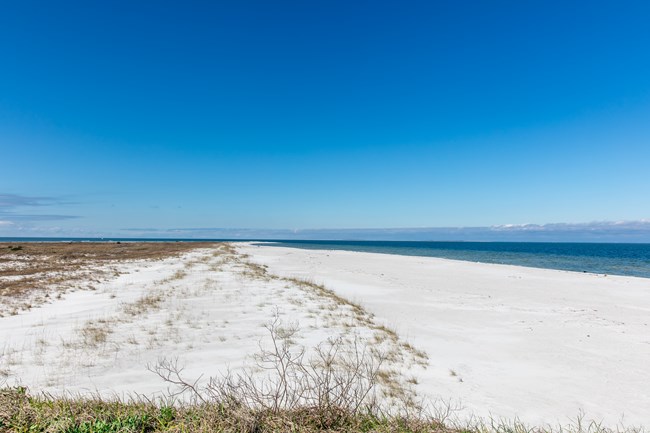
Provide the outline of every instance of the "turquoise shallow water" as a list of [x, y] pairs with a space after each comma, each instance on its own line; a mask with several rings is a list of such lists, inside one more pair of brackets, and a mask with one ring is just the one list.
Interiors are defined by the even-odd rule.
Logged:
[[489, 242], [411, 242], [389, 241], [283, 241], [264, 244], [279, 246], [309, 249], [328, 249], [443, 258], [479, 262], [505, 264], [563, 270], [650, 278], [650, 244], [579, 243]]

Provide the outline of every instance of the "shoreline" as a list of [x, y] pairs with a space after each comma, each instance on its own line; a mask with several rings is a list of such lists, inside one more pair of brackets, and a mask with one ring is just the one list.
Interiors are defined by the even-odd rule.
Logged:
[[340, 252], [356, 254], [371, 254], [418, 259], [430, 259], [443, 262], [447, 262], [459, 264], [484, 265], [490, 267], [499, 267], [519, 269], [525, 269], [565, 273], [573, 275], [590, 275], [595, 277], [610, 278], [615, 279], [620, 278], [641, 280], [647, 282], [650, 286], [650, 277], [645, 277], [630, 275], [609, 274], [605, 273], [585, 271], [581, 271], [520, 265], [514, 264], [485, 262], [450, 258], [433, 256], [417, 255], [409, 255], [396, 253], [382, 252], [372, 252], [349, 250], [322, 248], [324, 249], [291, 247], [287, 246], [264, 245], [264, 243], [256, 241], [252, 242], [245, 241], [233, 244], [248, 247], [258, 246], [268, 248], [284, 248], [293, 250], [310, 251], [319, 251], [329, 253], [336, 253]]
[[[646, 266], [622, 273], [619, 269], [612, 269], [607, 257], [595, 255], [573, 256], [561, 253], [551, 253], [540, 251], [532, 252], [528, 251], [476, 249], [445, 249], [448, 255], [441, 254], [432, 255], [428, 249], [423, 249], [419, 245], [436, 244], [458, 244], [465, 245], [469, 244], [500, 245], [534, 245], [573, 246], [612, 245], [620, 247], [626, 246], [631, 247], [650, 246], [650, 244], [617, 243], [613, 244], [601, 243], [578, 243], [566, 242], [562, 243], [536, 242], [470, 242], [418, 241], [412, 242], [390, 241], [386, 242], [380, 241], [308, 241], [250, 241], [242, 244], [256, 244], [273, 247], [313, 250], [342, 251], [415, 257], [432, 258], [482, 264], [488, 264], [573, 272], [584, 274], [609, 275], [650, 279], [650, 267]], [[600, 270], [592, 270], [578, 269], [574, 266], [575, 262], [600, 260]], [[538, 258], [535, 264], [524, 260], [527, 255]], [[557, 261], [550, 265], [545, 259], [554, 255]], [[650, 249], [645, 253], [650, 264]], [[586, 268], [591, 268], [597, 265], [587, 264]], [[499, 261], [490, 258], [500, 256]], [[331, 244], [339, 248], [328, 248]], [[421, 249], [421, 253], [413, 252]]]
[[[164, 238], [0, 238], [0, 247], [14, 243], [37, 244], [123, 244], [150, 244], [171, 243], [191, 245], [197, 243], [214, 243], [253, 244], [310, 250], [319, 250], [363, 252], [413, 257], [428, 257], [477, 263], [517, 266], [602, 275], [611, 275], [644, 278], [650, 279], [650, 243], [576, 242], [453, 241], [368, 241], [336, 240], [298, 240], [214, 239]], [[646, 248], [633, 253], [623, 250], [606, 254], [569, 254], [569, 252], [531, 251], [519, 248], [527, 245], [560, 247], [611, 246], [617, 247]], [[434, 246], [451, 244], [466, 245], [510, 245], [519, 247], [513, 249], [449, 248], [422, 248], [422, 245]], [[432, 250], [437, 250], [436, 254], [431, 254]], [[626, 269], [621, 271], [621, 265]], [[444, 250], [447, 254], [439, 252]]]

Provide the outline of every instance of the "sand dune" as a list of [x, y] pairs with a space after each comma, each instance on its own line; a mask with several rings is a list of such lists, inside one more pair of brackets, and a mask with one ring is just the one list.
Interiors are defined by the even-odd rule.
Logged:
[[305, 347], [308, 352], [329, 338], [340, 339], [348, 344], [356, 340], [380, 349], [391, 357], [384, 363], [391, 376], [385, 376], [384, 391], [395, 390], [409, 394], [411, 386], [399, 373], [404, 369], [423, 370], [426, 360], [389, 330], [376, 325], [373, 317], [323, 288], [306, 281], [275, 277], [262, 267], [253, 264], [224, 244], [215, 248], [203, 248], [175, 257], [157, 261], [113, 264], [119, 275], [96, 284], [93, 290], [72, 291], [26, 311], [0, 318], [0, 371], [9, 385], [23, 385], [35, 392], [43, 391], [57, 395], [64, 393], [78, 393], [125, 397], [143, 395], [149, 398], [166, 395], [176, 390], [148, 369], [163, 360], [172, 360], [182, 367], [184, 378], [204, 384], [212, 377], [220, 377], [230, 371], [255, 370], [256, 364], [253, 356], [270, 343], [270, 335], [265, 326], [277, 319], [285, 329], [294, 328], [299, 331], [291, 337], [296, 347]]

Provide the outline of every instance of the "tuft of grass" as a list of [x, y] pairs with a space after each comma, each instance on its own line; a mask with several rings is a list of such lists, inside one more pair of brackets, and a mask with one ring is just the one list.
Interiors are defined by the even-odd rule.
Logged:
[[240, 263], [244, 265], [245, 269], [242, 271], [242, 275], [249, 278], [258, 279], [266, 281], [269, 281], [275, 277], [267, 272], [267, 266], [247, 261], [243, 261], [243, 255], [240, 255]]
[[81, 330], [80, 333], [82, 337], [84, 345], [94, 347], [104, 344], [107, 340], [110, 333], [112, 332], [110, 328], [104, 323], [88, 321]]
[[172, 275], [171, 279], [174, 280], [178, 280], [183, 279], [186, 275], [187, 277], [187, 272], [184, 270], [178, 270]]
[[419, 383], [418, 379], [414, 376], [411, 377], [407, 379], [407, 383], [414, 385], [417, 385]]
[[124, 312], [132, 316], [139, 316], [148, 311], [158, 309], [162, 303], [165, 299], [164, 295], [158, 291], [146, 293], [134, 302], [126, 304], [123, 307]]

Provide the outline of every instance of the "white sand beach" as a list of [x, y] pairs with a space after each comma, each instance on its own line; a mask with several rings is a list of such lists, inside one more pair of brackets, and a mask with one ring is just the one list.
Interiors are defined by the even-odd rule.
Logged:
[[[164, 395], [169, 386], [145, 367], [164, 359], [177, 359], [188, 378], [199, 379], [253, 365], [251, 357], [268, 338], [265, 326], [276, 316], [299, 327], [297, 342], [311, 348], [331, 335], [350, 340], [357, 335], [400, 356], [392, 356], [389, 367], [401, 373], [404, 387], [434, 401], [452, 403], [461, 419], [470, 415], [518, 418], [530, 424], [566, 424], [582, 413], [609, 426], [650, 424], [650, 280], [427, 258], [325, 250], [305, 250], [247, 244], [233, 244], [246, 257], [217, 249], [203, 249], [184, 254], [181, 258], [121, 264], [120, 275], [97, 284], [94, 290], [78, 290], [18, 314], [0, 317], [0, 371], [8, 385], [23, 384], [33, 391], [99, 393], [105, 395]], [[303, 280], [323, 284], [331, 293], [316, 290]], [[354, 310], [357, 303], [365, 312]]]
[[418, 391], [429, 396], [460, 401], [463, 407], [478, 414], [521, 419], [533, 423], [563, 422], [581, 412], [608, 425], [617, 423], [649, 425], [650, 419], [650, 279], [586, 274], [573, 272], [427, 258], [352, 252], [250, 246], [242, 249], [260, 263], [268, 265], [271, 272], [309, 278], [323, 283], [341, 295], [357, 302], [429, 356], [429, 367], [418, 376]]

